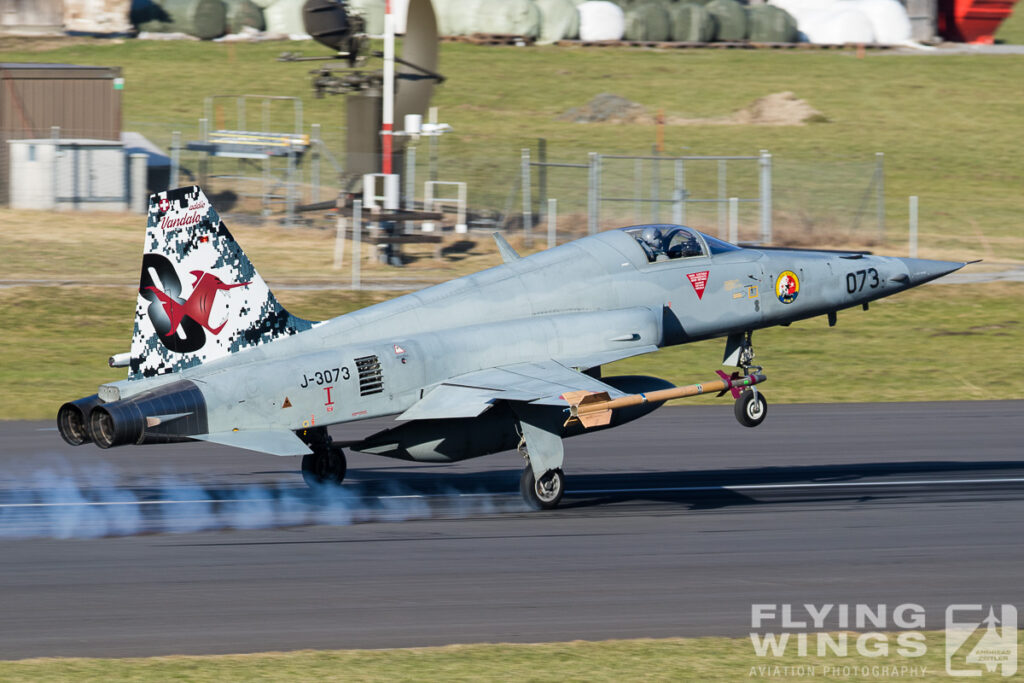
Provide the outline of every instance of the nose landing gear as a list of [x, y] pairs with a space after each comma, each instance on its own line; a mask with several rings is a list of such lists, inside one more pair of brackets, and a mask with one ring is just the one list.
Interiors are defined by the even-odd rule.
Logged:
[[[734, 413], [740, 424], [746, 427], [756, 427], [763, 422], [767, 414], [767, 402], [763, 394], [758, 389], [756, 385], [745, 389], [733, 388], [732, 393], [735, 400]], [[764, 371], [761, 366], [752, 364], [755, 356], [752, 343], [752, 331], [747, 331], [740, 335], [731, 335], [727, 342], [725, 364], [734, 364], [739, 367], [744, 377], [754, 374], [760, 374]], [[733, 373], [733, 379], [740, 377], [740, 372]]]

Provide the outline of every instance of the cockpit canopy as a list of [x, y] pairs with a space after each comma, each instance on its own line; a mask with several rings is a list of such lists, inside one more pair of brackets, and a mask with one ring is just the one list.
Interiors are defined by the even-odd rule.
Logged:
[[709, 236], [687, 227], [676, 225], [653, 224], [622, 228], [640, 245], [650, 263], [706, 256], [727, 251], [739, 250], [736, 246]]

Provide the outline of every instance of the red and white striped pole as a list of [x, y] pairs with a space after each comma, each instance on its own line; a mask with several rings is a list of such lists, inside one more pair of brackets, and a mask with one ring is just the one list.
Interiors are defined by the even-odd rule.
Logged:
[[383, 97], [382, 134], [382, 174], [392, 174], [392, 152], [394, 113], [394, 75], [395, 33], [394, 18], [392, 12], [392, 0], [386, 0], [384, 24], [385, 33], [384, 52]]

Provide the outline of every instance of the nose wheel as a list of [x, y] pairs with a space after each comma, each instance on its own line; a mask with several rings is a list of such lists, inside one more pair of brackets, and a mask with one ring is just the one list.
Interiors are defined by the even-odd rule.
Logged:
[[765, 419], [767, 412], [767, 402], [762, 393], [756, 390], [756, 387], [743, 391], [734, 403], [734, 413], [740, 424], [746, 427], [755, 427], [761, 424]]
[[[734, 415], [741, 425], [752, 428], [761, 424], [765, 419], [767, 412], [767, 402], [764, 396], [755, 385], [747, 389], [740, 391], [733, 388], [734, 404]], [[747, 331], [743, 335], [738, 348], [738, 360], [737, 365], [744, 376], [763, 372], [763, 367], [752, 364], [755, 356], [752, 343], [752, 331]]]

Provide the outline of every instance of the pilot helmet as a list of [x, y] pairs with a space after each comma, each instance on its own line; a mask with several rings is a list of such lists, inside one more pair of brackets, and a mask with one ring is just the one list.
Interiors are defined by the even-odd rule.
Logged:
[[653, 226], [649, 226], [644, 228], [641, 234], [641, 240], [650, 246], [660, 248], [662, 245], [662, 237], [661, 230], [657, 227]]

